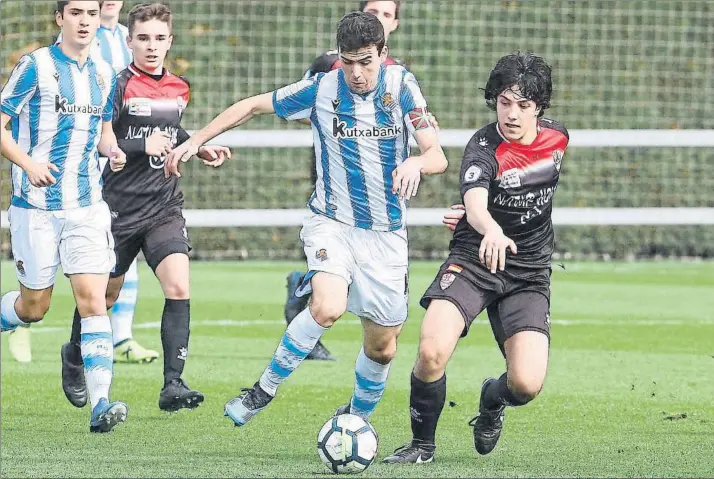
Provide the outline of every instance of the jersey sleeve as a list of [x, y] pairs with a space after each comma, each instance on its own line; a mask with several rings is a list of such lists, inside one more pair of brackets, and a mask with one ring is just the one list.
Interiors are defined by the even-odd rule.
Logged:
[[313, 109], [315, 105], [318, 88], [321, 77], [325, 74], [320, 74], [309, 79], [303, 80], [297, 82], [278, 89], [273, 92], [273, 106], [277, 115], [286, 120], [297, 120], [310, 118]]
[[403, 73], [403, 77], [400, 98], [400, 104], [404, 117], [404, 122], [409, 132], [413, 136], [417, 131], [434, 128], [429, 116], [427, 109], [427, 104], [414, 75], [405, 69]]
[[36, 91], [38, 87], [38, 81], [37, 66], [34, 59], [31, 55], [25, 55], [20, 60], [16, 67], [12, 72], [8, 81], [0, 94], [0, 108], [2, 112], [14, 118], [18, 117], [22, 109]]
[[308, 79], [314, 76], [319, 73], [326, 73], [330, 72], [337, 59], [337, 52], [333, 51], [329, 51], [324, 53], [315, 59], [309, 68], [304, 74], [303, 79]]
[[491, 182], [497, 177], [497, 165], [492, 147], [479, 145], [477, 135], [474, 135], [466, 146], [460, 172], [460, 190], [462, 201], [467, 191], [478, 186], [489, 190]]
[[116, 94], [117, 76], [112, 70], [111, 83], [108, 92], [107, 100], [102, 115], [103, 121], [112, 121], [114, 114], [114, 109], [115, 107], [114, 102]]

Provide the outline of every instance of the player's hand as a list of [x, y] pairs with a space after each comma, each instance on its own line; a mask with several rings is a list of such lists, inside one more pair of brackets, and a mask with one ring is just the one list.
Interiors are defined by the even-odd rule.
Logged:
[[52, 171], [59, 173], [59, 169], [54, 164], [47, 162], [40, 163], [31, 163], [30, 167], [25, 171], [28, 177], [28, 180], [32, 186], [40, 188], [41, 187], [46, 187], [56, 183], [57, 180], [51, 172]]
[[498, 268], [502, 271], [505, 269], [506, 249], [510, 249], [513, 254], [517, 254], [517, 247], [513, 240], [505, 236], [500, 227], [496, 227], [486, 231], [480, 245], [479, 252], [479, 258], [482, 264], [489, 268], [491, 272], [495, 274]]
[[416, 196], [421, 177], [421, 173], [423, 166], [423, 160], [419, 157], [409, 157], [392, 172], [393, 183], [392, 194], [398, 194], [401, 199], [407, 199]]
[[159, 158], [163, 158], [171, 152], [172, 148], [171, 135], [164, 131], [156, 130], [153, 134], [145, 139], [145, 153], [150, 156], [154, 156]]
[[180, 178], [181, 176], [179, 170], [179, 162], [186, 162], [190, 160], [190, 158], [198, 153], [200, 146], [193, 144], [190, 139], [173, 149], [164, 163], [165, 177], [167, 178], [174, 175]]
[[125, 167], [126, 163], [126, 154], [122, 150], [115, 146], [110, 148], [109, 161], [110, 168], [112, 172], [117, 172], [121, 170]]
[[225, 160], [231, 158], [231, 152], [229, 148], [222, 146], [205, 145], [199, 148], [198, 151], [198, 156], [203, 160], [203, 164], [207, 166], [211, 166], [215, 168], [221, 166]]
[[427, 112], [427, 117], [428, 121], [432, 124], [437, 133], [440, 131], [439, 126], [439, 124], [435, 116], [431, 112]]
[[454, 231], [458, 223], [463, 217], [465, 214], [465, 206], [460, 204], [456, 204], [451, 206], [451, 211], [445, 214], [442, 221], [445, 226], [452, 231]]

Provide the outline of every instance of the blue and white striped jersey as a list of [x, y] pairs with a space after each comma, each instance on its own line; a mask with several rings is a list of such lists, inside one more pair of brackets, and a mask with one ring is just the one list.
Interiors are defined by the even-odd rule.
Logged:
[[101, 174], [97, 149], [101, 137], [102, 121], [111, 121], [116, 76], [111, 66], [103, 61], [90, 59], [80, 68], [77, 62], [67, 57], [57, 45], [44, 47], [22, 57], [0, 95], [0, 110], [12, 118], [12, 135], [20, 147], [36, 162], [50, 162], [59, 168], [59, 173], [54, 173], [57, 183], [48, 187], [38, 188], [31, 185], [25, 172], [14, 164], [12, 168], [13, 206], [50, 210], [62, 210], [88, 206], [102, 200]]
[[[95, 41], [91, 48], [90, 53], [94, 59], [101, 58], [112, 66], [117, 74], [130, 65], [133, 59], [133, 55], [127, 44], [128, 28], [121, 24], [117, 24], [114, 30], [101, 26], [97, 30]], [[56, 43], [60, 43], [62, 38], [61, 33], [57, 38]]]
[[368, 94], [362, 95], [351, 92], [341, 69], [323, 73], [276, 90], [273, 95], [273, 104], [277, 115], [288, 120], [311, 119], [317, 165], [317, 184], [308, 204], [312, 211], [360, 228], [381, 231], [395, 231], [405, 227], [406, 201], [401, 200], [392, 191], [392, 173], [409, 155], [408, 137], [418, 129], [433, 127], [426, 118], [426, 103], [414, 75], [400, 65], [381, 66], [376, 88]]

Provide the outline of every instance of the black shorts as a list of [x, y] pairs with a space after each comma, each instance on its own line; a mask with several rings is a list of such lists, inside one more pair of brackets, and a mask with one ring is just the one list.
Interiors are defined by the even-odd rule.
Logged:
[[549, 317], [551, 268], [528, 270], [507, 265], [505, 271], [492, 274], [484, 265], [461, 256], [451, 255], [442, 265], [435, 279], [426, 291], [419, 304], [426, 309], [434, 298], [450, 301], [459, 309], [466, 323], [461, 337], [467, 336], [470, 325], [481, 312], [486, 308], [494, 337], [503, 353], [505, 340], [522, 331], [538, 331], [550, 338], [550, 321]]
[[185, 226], [185, 221], [180, 208], [171, 208], [160, 216], [145, 222], [135, 227], [129, 227], [112, 224], [112, 232], [115, 242], [116, 265], [110, 277], [118, 277], [125, 274], [141, 249], [147, 262], [154, 272], [163, 259], [172, 254], [179, 253], [188, 254], [191, 249]]

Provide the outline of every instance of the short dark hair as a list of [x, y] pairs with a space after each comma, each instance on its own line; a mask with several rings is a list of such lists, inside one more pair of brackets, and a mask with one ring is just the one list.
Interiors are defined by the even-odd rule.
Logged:
[[[62, 15], [64, 14], [64, 10], [66, 6], [71, 2], [69, 1], [57, 1], [56, 4], [56, 12], [61, 14]], [[99, 0], [98, 2], [101, 10], [101, 8], [104, 2], [103, 0]]]
[[[396, 5], [395, 12], [395, 19], [399, 19], [400, 9], [402, 1], [398, 0], [390, 0]], [[359, 4], [358, 10], [363, 12], [369, 2], [373, 1], [377, 1], [375, 0], [367, 0], [363, 1], [360, 1]]]
[[128, 15], [128, 25], [129, 35], [132, 35], [136, 23], [149, 21], [155, 19], [168, 24], [169, 30], [171, 33], [173, 16], [171, 10], [167, 5], [158, 2], [149, 4], [149, 3], [140, 4], [131, 9]]
[[376, 45], [378, 53], [381, 53], [385, 44], [385, 38], [384, 29], [381, 23], [377, 17], [371, 14], [362, 12], [351, 12], [346, 15], [340, 20], [337, 30], [337, 47], [340, 52], [349, 52], [358, 50], [371, 45]]
[[545, 109], [550, 107], [552, 89], [551, 68], [544, 59], [530, 52], [518, 51], [500, 58], [491, 72], [486, 86], [484, 96], [488, 107], [495, 111], [498, 96], [506, 90], [517, 85], [521, 95], [529, 100], [534, 101], [540, 109], [539, 117], [543, 115]]

